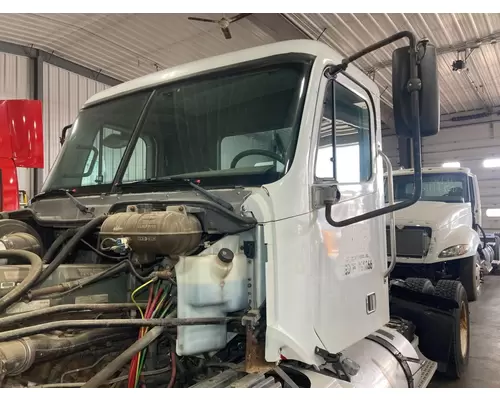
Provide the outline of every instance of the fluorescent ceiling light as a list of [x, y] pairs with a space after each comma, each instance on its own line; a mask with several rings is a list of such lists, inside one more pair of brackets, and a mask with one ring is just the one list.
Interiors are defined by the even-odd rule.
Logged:
[[500, 208], [493, 208], [491, 209], [487, 209], [486, 212], [486, 216], [489, 217], [500, 217]]
[[496, 158], [492, 159], [487, 159], [483, 161], [483, 167], [488, 168], [493, 168], [500, 167], [500, 158]]
[[461, 166], [460, 162], [456, 161], [458, 162], [446, 162], [442, 164], [442, 167], [449, 168], [459, 168]]

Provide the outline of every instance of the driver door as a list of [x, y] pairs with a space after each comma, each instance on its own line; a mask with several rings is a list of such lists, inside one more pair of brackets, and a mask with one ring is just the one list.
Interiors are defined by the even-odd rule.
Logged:
[[[326, 221], [324, 208], [318, 211], [318, 223], [324, 245], [320, 256], [316, 286], [315, 332], [330, 353], [337, 353], [382, 327], [389, 319], [388, 285], [383, 276], [387, 267], [385, 219], [381, 217], [340, 228], [333, 227]], [[340, 194], [338, 201], [332, 208], [332, 219], [340, 221], [383, 207], [383, 172], [377, 158], [375, 110], [374, 104], [368, 92], [346, 76], [341, 75], [332, 85], [332, 81], [326, 82], [326, 93], [322, 108], [320, 131], [317, 147], [314, 185], [336, 185]], [[332, 118], [335, 122], [335, 133], [332, 135]]]

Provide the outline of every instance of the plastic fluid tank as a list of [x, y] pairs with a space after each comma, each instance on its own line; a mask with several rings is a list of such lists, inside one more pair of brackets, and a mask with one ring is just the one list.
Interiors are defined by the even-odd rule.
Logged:
[[[239, 236], [227, 236], [197, 256], [181, 257], [175, 268], [177, 281], [177, 318], [225, 317], [228, 313], [245, 309], [248, 305], [248, 274], [247, 259], [240, 249]], [[178, 355], [193, 355], [221, 349], [227, 345], [227, 326], [223, 325], [199, 326], [178, 326], [178, 336], [176, 350]]]

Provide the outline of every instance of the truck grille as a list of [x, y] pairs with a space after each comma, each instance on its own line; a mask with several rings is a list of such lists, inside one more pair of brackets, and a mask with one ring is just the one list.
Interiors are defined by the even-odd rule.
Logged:
[[[396, 228], [396, 251], [398, 257], [420, 258], [427, 255], [429, 248], [432, 231], [431, 228], [406, 226], [402, 229]], [[387, 253], [390, 257], [390, 231], [388, 226], [386, 231], [387, 237]]]

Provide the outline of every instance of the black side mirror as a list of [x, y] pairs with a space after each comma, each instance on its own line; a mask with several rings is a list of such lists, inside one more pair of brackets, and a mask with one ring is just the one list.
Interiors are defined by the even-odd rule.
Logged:
[[65, 126], [62, 131], [60, 139], [60, 144], [62, 147], [66, 139], [67, 131], [71, 128], [73, 124], [71, 124], [66, 126]]
[[[417, 47], [417, 56], [418, 64], [417, 68], [418, 74], [421, 84], [421, 88], [419, 92], [419, 103], [420, 135], [423, 137], [435, 135], [439, 132], [440, 126], [440, 98], [437, 65], [437, 57], [436, 48], [427, 42], [420, 42]], [[405, 47], [394, 50], [392, 58], [392, 85], [393, 107], [395, 127], [397, 136], [411, 137], [415, 134], [412, 130], [411, 94], [408, 87], [412, 82], [410, 74], [410, 54], [409, 47]]]
[[[411, 46], [396, 50], [393, 54], [393, 98], [395, 121], [397, 134], [411, 138], [413, 145], [414, 167], [414, 190], [410, 199], [340, 221], [335, 221], [331, 216], [332, 208], [336, 201], [331, 192], [324, 200], [326, 221], [332, 226], [339, 228], [394, 212], [408, 207], [416, 203], [421, 198], [422, 189], [421, 136], [435, 135], [439, 130], [440, 114], [436, 56], [436, 49], [425, 41], [417, 43], [415, 36], [412, 32], [402, 31], [371, 45], [343, 60], [341, 64], [332, 66], [324, 72], [328, 79], [335, 79], [338, 73], [346, 70], [349, 64], [370, 53], [403, 38], [407, 38]], [[378, 152], [388, 167], [388, 183], [392, 186], [392, 168], [389, 158], [382, 152]], [[385, 278], [389, 275], [393, 267], [386, 271]], [[335, 123], [332, 123], [332, 131], [335, 135]], [[335, 116], [331, 119], [335, 122]], [[390, 230], [394, 232], [395, 228]]]

